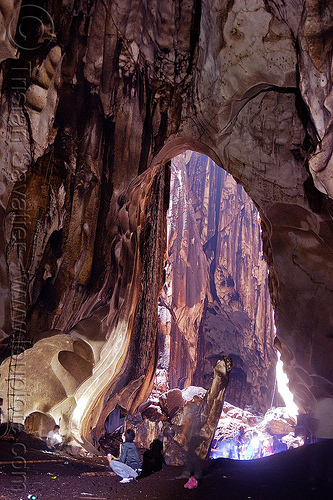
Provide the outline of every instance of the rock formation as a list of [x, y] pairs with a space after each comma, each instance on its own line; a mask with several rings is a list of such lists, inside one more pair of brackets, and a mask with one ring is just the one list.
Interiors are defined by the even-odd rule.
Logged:
[[[262, 445], [261, 456], [267, 456], [291, 448], [295, 448], [304, 445], [304, 437], [295, 435], [296, 422], [295, 418], [290, 415], [285, 407], [272, 408], [264, 415], [256, 415], [248, 411], [243, 410], [225, 402], [223, 408], [211, 448], [210, 455], [213, 459], [221, 457], [236, 459], [247, 459], [260, 458], [253, 456], [253, 450], [250, 442], [255, 431], [258, 435]], [[240, 448], [237, 445], [237, 435], [241, 429], [244, 433], [243, 442]], [[273, 447], [274, 442], [278, 445]]]
[[212, 379], [208, 390], [199, 387], [191, 386], [183, 390], [173, 389], [161, 395], [158, 401], [153, 398], [139, 408], [138, 412], [131, 418], [127, 420], [126, 427], [135, 428], [136, 442], [141, 448], [149, 448], [150, 443], [155, 439], [159, 439], [164, 442], [164, 454], [166, 463], [174, 465], [183, 465], [192, 439], [194, 439], [195, 446], [192, 445], [193, 450], [200, 459], [206, 458], [220, 417], [230, 373], [232, 369], [232, 361], [226, 356], [222, 356], [215, 364], [212, 371]]
[[156, 389], [163, 390], [195, 384], [208, 388], [210, 384], [212, 369], [217, 359], [223, 352], [232, 357], [233, 365], [226, 396], [227, 400], [244, 407], [249, 404], [265, 412], [271, 406], [274, 388], [276, 355], [273, 346], [275, 335], [273, 313], [268, 288], [267, 265], [263, 259], [261, 236], [258, 213], [252, 201], [230, 175], [213, 163], [208, 157], [189, 151], [173, 159], [171, 166], [170, 200], [167, 218], [168, 234], [168, 254], [166, 262], [166, 281], [159, 301], [159, 344], [160, 352], [157, 370]]
[[[40, 410], [68, 423], [68, 428], [80, 443], [88, 446], [91, 428], [102, 426], [105, 416], [117, 403], [130, 412], [146, 399], [152, 385], [156, 361], [157, 300], [162, 286], [165, 245], [165, 214], [169, 189], [167, 161], [188, 149], [204, 152], [242, 184], [260, 211], [265, 257], [270, 269], [269, 286], [275, 312], [278, 348], [290, 380], [290, 387], [302, 413], [313, 409], [317, 396], [332, 395], [332, 197], [332, 4], [313, 0], [193, 0], [185, 1], [38, 0], [34, 2], [0, 0], [1, 41], [0, 218], [4, 233], [0, 248], [2, 358], [14, 355], [1, 366], [0, 392], [6, 395], [4, 409], [21, 421], [37, 408], [45, 379], [51, 383]], [[50, 353], [49, 342], [54, 352], [47, 377], [33, 372]], [[21, 376], [21, 388], [14, 384]], [[36, 396], [29, 396], [32, 386]]]

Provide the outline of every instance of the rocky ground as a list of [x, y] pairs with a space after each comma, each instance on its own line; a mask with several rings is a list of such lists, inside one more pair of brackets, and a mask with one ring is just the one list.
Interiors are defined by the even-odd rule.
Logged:
[[[29, 494], [34, 494], [38, 500], [74, 499], [109, 500], [178, 500], [182, 499], [205, 500], [225, 499], [240, 500], [267, 500], [330, 499], [332, 493], [325, 484], [311, 484], [310, 479], [310, 462], [314, 445], [304, 446], [261, 459], [249, 461], [241, 461], [225, 459], [209, 460], [205, 462], [204, 475], [197, 489], [189, 490], [184, 488], [185, 479], [175, 479], [181, 472], [181, 467], [165, 465], [161, 471], [143, 479], [127, 484], [119, 484], [119, 478], [109, 474], [105, 459], [76, 459], [57, 453], [50, 453], [40, 440], [29, 438], [25, 435], [15, 443], [10, 439], [0, 440], [0, 499], [13, 500], [26, 499]], [[22, 481], [23, 477], [25, 489], [15, 492], [15, 481]]]
[[[277, 451], [298, 447], [304, 444], [306, 429], [298, 425], [296, 417], [291, 415], [286, 407], [272, 407], [264, 414], [260, 414], [250, 407], [242, 409], [224, 401], [223, 407], [211, 445], [211, 452], [208, 458], [239, 458], [247, 460], [253, 457], [251, 450], [251, 441], [255, 432], [261, 444], [261, 451], [256, 458], [270, 455]], [[135, 430], [137, 446], [147, 449], [152, 441], [157, 438], [164, 442], [164, 455], [167, 465], [183, 465], [186, 452], [179, 439], [184, 424], [183, 415], [184, 406], [195, 404], [195, 399], [203, 400], [206, 391], [203, 387], [190, 386], [182, 390], [176, 388], [159, 395], [157, 390], [146, 403], [140, 407], [138, 412], [127, 420], [127, 424]], [[101, 444], [105, 453], [111, 452], [117, 456], [118, 452], [113, 451], [112, 447], [119, 438], [119, 434], [107, 434]], [[242, 428], [244, 432], [241, 449], [237, 451], [236, 436]], [[108, 450], [107, 446], [112, 446]]]

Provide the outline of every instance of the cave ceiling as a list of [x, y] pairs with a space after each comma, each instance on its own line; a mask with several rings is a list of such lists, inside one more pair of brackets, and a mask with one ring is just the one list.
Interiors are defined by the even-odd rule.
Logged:
[[166, 246], [166, 214], [169, 191], [169, 159], [189, 149], [204, 153], [241, 183], [260, 211], [265, 258], [269, 267], [269, 282], [277, 330], [276, 346], [280, 351], [299, 410], [311, 411], [318, 397], [333, 394], [332, 281], [333, 277], [332, 234], [332, 107], [332, 52], [333, 4], [314, 0], [164, 0], [59, 0], [27, 2], [0, 0], [1, 39], [0, 214], [3, 236], [0, 243], [1, 325], [2, 358], [0, 392], [7, 395], [9, 380], [21, 378], [25, 398], [8, 402], [13, 419], [21, 420], [34, 412], [51, 415], [87, 447], [91, 428], [100, 427], [115, 404], [131, 412], [151, 393], [156, 365], [157, 300], [164, 281], [163, 268]]

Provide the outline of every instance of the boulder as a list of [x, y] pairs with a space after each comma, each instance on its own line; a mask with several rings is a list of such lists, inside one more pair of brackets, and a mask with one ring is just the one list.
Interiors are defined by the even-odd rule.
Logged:
[[162, 421], [167, 419], [167, 417], [160, 407], [155, 405], [150, 405], [141, 413], [143, 419], [148, 419], [154, 421]]
[[191, 386], [190, 386], [180, 391], [182, 392], [182, 396], [186, 404], [190, 403], [191, 402], [195, 402], [202, 401], [204, 398], [207, 392], [207, 390], [201, 387]]
[[183, 407], [186, 402], [183, 397], [182, 391], [179, 389], [173, 389], [160, 396], [160, 404], [162, 409], [169, 418], [173, 418], [178, 409]]

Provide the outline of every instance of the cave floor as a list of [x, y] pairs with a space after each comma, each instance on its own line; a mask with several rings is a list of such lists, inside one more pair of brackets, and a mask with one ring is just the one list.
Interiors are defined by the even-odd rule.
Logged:
[[[181, 472], [181, 467], [164, 466], [163, 470], [143, 479], [126, 484], [120, 484], [118, 477], [110, 475], [102, 458], [98, 464], [94, 459], [75, 459], [48, 452], [44, 444], [39, 440], [25, 438], [21, 443], [19, 438], [15, 444], [12, 440], [0, 440], [0, 499], [13, 500], [26, 499], [29, 494], [35, 494], [38, 500], [73, 499], [110, 500], [179, 500], [183, 499], [204, 500], [227, 500], [267, 500], [332, 499], [333, 495], [325, 484], [313, 485], [309, 479], [309, 465], [311, 458], [312, 446], [306, 446], [254, 461], [238, 461], [226, 459], [210, 460], [205, 462], [204, 475], [197, 489], [189, 490], [184, 488], [185, 480], [176, 478]], [[21, 490], [15, 490], [20, 484], [26, 487]]]

